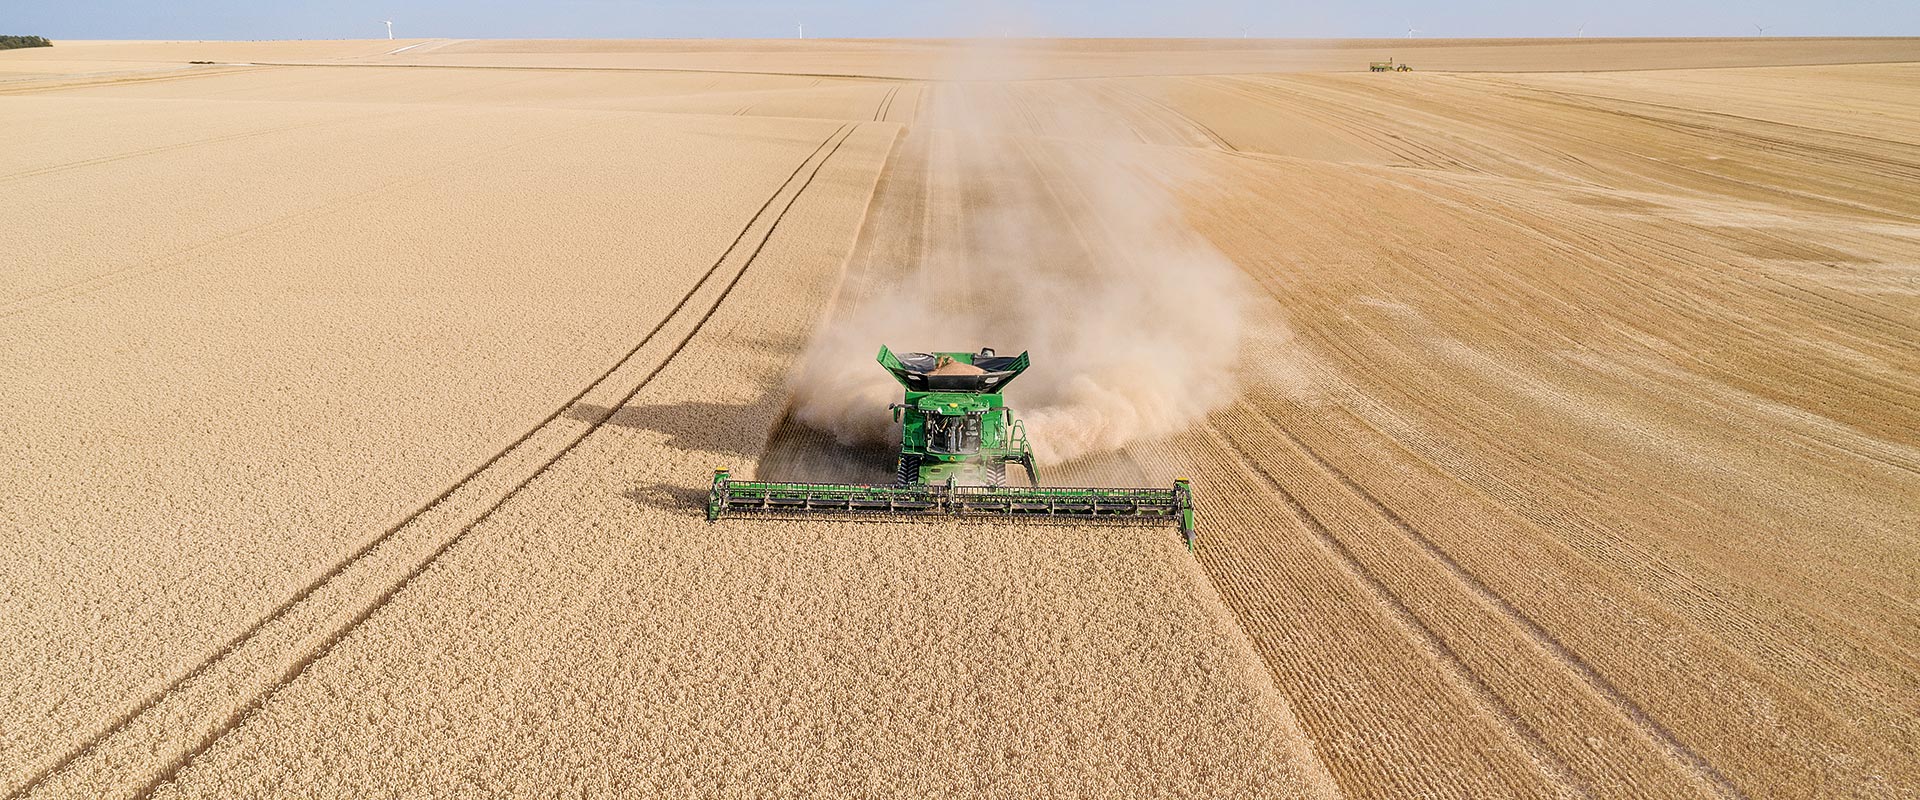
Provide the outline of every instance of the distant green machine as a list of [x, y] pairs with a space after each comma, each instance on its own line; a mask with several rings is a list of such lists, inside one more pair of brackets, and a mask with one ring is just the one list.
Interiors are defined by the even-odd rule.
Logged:
[[[1172, 488], [1080, 488], [1041, 487], [1023, 425], [1004, 404], [1001, 392], [1030, 365], [1027, 353], [1005, 358], [992, 351], [895, 354], [882, 346], [877, 361], [905, 388], [904, 400], [889, 407], [901, 429], [901, 448], [892, 485], [823, 484], [732, 480], [729, 469], [716, 469], [707, 512], [710, 521], [731, 515], [894, 517], [947, 516], [1069, 522], [1176, 524], [1189, 550], [1196, 538], [1190, 482], [1177, 478]], [[1006, 487], [1006, 465], [1021, 464], [1031, 487]]]

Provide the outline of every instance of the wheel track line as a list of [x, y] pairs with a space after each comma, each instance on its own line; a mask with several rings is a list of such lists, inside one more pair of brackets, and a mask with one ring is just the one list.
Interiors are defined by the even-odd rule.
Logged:
[[65, 90], [100, 88], [149, 83], [195, 79], [224, 75], [236, 75], [262, 71], [259, 67], [270, 67], [271, 65], [250, 64], [244, 65], [255, 69], [232, 69], [235, 65], [227, 64], [208, 70], [191, 66], [173, 69], [169, 74], [144, 76], [127, 72], [111, 73], [89, 77], [84, 75], [48, 78], [54, 82], [44, 85], [31, 85], [33, 79], [22, 79], [28, 85], [10, 86], [0, 86], [0, 96], [7, 96], [59, 92]]
[[1380, 610], [1413, 641], [1416, 648], [1429, 654], [1471, 701], [1485, 711], [1489, 718], [1510, 732], [1530, 758], [1550, 781], [1580, 796], [1590, 797], [1587, 786], [1576, 778], [1568, 764], [1549, 746], [1544, 737], [1519, 715], [1474, 671], [1446, 640], [1419, 618], [1390, 586], [1368, 569], [1340, 539], [1266, 468], [1251, 457], [1239, 444], [1209, 421], [1203, 429], [1249, 473], [1257, 476], [1308, 531], [1330, 562], [1362, 588]]
[[[1555, 333], [1554, 335], [1560, 338], [1567, 347], [1603, 357], [1608, 354], [1594, 349], [1591, 343], [1567, 338], [1564, 334]], [[1826, 444], [1839, 447], [1822, 439], [1811, 438], [1797, 430], [1794, 432], [1796, 439], [1805, 439], [1817, 445]], [[1690, 373], [1691, 377], [1706, 379], [1720, 375], [1720, 372], [1711, 371], [1703, 374], [1697, 373]], [[1450, 293], [1453, 291], [1444, 286], [1428, 282], [1436, 292]], [[1501, 329], [1512, 336], [1520, 337], [1520, 332], [1508, 326], [1500, 325]], [[1754, 393], [1753, 387], [1727, 383], [1729, 387], [1742, 389], [1750, 393]], [[1824, 381], [1816, 376], [1806, 375], [1806, 380], [1822, 382], [1832, 386], [1831, 381]], [[1713, 367], [1711, 363], [1694, 359], [1706, 367]], [[1535, 329], [1527, 335], [1538, 336], [1540, 329]], [[1417, 275], [1413, 275], [1414, 280], [1423, 280]], [[1656, 357], [1660, 356], [1659, 351], [1652, 351]], [[1836, 420], [1828, 420], [1836, 424], [1843, 424]], [[1651, 330], [1651, 327], [1643, 327], [1642, 330]], [[1512, 370], [1512, 366], [1508, 366], [1504, 369]], [[1732, 349], [1730, 346], [1723, 349]]]
[[[1270, 77], [1270, 84], [1306, 98], [1329, 114], [1346, 119], [1355, 126], [1429, 156], [1427, 161], [1439, 168], [1462, 173], [1490, 174], [1492, 165], [1529, 166], [1537, 171], [1554, 172], [1538, 161], [1530, 164], [1495, 142], [1487, 134], [1495, 130], [1484, 118], [1471, 115], [1465, 117], [1451, 116], [1435, 108], [1432, 95], [1443, 90], [1435, 85], [1422, 86], [1423, 94], [1409, 96], [1413, 87], [1375, 84], [1363, 87], [1341, 80], [1322, 80], [1328, 76], [1296, 74]], [[1392, 109], [1369, 117], [1357, 115], [1356, 109]], [[1548, 147], [1542, 155], [1564, 156], [1568, 155]], [[1462, 132], [1463, 127], [1478, 128], [1472, 132]], [[1445, 109], [1458, 115], [1458, 108]], [[1464, 159], [1472, 159], [1483, 167]]]
[[[1833, 684], [1839, 667], [1799, 638], [1782, 638], [1782, 634], [1761, 624], [1747, 612], [1732, 607], [1724, 598], [1740, 594], [1737, 590], [1701, 577], [1697, 567], [1667, 554], [1657, 553], [1618, 532], [1638, 526], [1615, 518], [1602, 524], [1589, 517], [1590, 508], [1551, 522], [1543, 521], [1524, 507], [1512, 506], [1495, 493], [1469, 488], [1493, 505], [1509, 509], [1521, 519], [1550, 532], [1555, 539], [1570, 534], [1566, 544], [1605, 575], [1617, 576], [1658, 606], [1664, 606], [1726, 646], [1730, 651], [1768, 674], [1779, 674], [1784, 660], [1823, 677], [1801, 679]], [[1604, 496], [1581, 488], [1550, 466], [1512, 450], [1489, 444], [1496, 452], [1525, 468], [1534, 477], [1559, 486], [1560, 493], [1581, 497], [1588, 505], [1601, 502]], [[1400, 437], [1366, 421], [1362, 413], [1350, 408], [1343, 413], [1363, 427], [1374, 429], [1389, 441], [1396, 450], [1428, 471], [1449, 475], [1472, 486], [1448, 467], [1414, 453]], [[1624, 553], [1643, 567], [1632, 567], [1596, 556], [1593, 544], [1581, 544], [1580, 538], [1596, 543], [1610, 553]], [[1903, 653], [1870, 648], [1876, 663], [1891, 664], [1902, 662]], [[1884, 702], [1898, 693], [1875, 688], [1872, 695]], [[1803, 616], [1793, 616], [1795, 622], [1804, 626], [1814, 625]], [[1478, 475], [1477, 480], [1500, 480], [1492, 475]], [[1761, 653], [1778, 653], [1778, 657], [1760, 657]], [[1506, 483], [1508, 493], [1520, 491]], [[1260, 406], [1263, 413], [1272, 414], [1266, 407]]]
[[[1550, 525], [1556, 537], [1568, 533], [1597, 542], [1607, 551], [1632, 553], [1636, 561], [1650, 565], [1648, 574], [1596, 556], [1591, 545], [1568, 542], [1584, 558], [1600, 566], [1602, 573], [1635, 576], [1628, 582], [1663, 606], [1694, 609], [1680, 615], [1724, 642], [1760, 642], [1733, 648], [1743, 658], [1754, 659], [1753, 646], [1795, 654], [1787, 659], [1802, 664], [1826, 663], [1793, 640], [1786, 644], [1774, 640], [1775, 634], [1763, 631], [1746, 612], [1735, 610], [1719, 598], [1735, 591], [1719, 584], [1703, 584], [1695, 568], [1685, 568], [1670, 555], [1649, 551], [1634, 539], [1622, 539], [1618, 533], [1622, 524], [1634, 529], [1638, 523], [1593, 521], [1591, 507]], [[1560, 491], [1583, 498], [1589, 505], [1600, 503], [1602, 496], [1578, 481], [1562, 474], [1562, 470], [1490, 439], [1480, 443], [1502, 457], [1561, 487]], [[1514, 505], [1500, 496], [1485, 494], [1489, 502], [1507, 508], [1534, 524], [1545, 525], [1529, 506]], [[1479, 435], [1472, 421], [1438, 423], [1452, 430], [1454, 436], [1472, 439]], [[1438, 409], [1419, 400], [1417, 394], [1401, 394], [1433, 420], [1444, 416]], [[1344, 340], [1336, 336], [1324, 342], [1344, 353], [1349, 360], [1369, 361], [1363, 354], [1341, 348]], [[1875, 657], [1890, 662], [1900, 661], [1901, 656], [1873, 648]], [[1760, 659], [1756, 663], [1771, 671], [1779, 669], [1777, 660]], [[1480, 474], [1474, 479], [1504, 484], [1504, 480], [1490, 474]], [[1434, 464], [1430, 468], [1451, 475], [1454, 465]], [[1650, 573], [1659, 575], [1656, 589], [1643, 582]], [[1418, 462], [1428, 463], [1427, 458], [1404, 451]], [[1697, 602], [1676, 601], [1676, 592]], [[1397, 441], [1398, 434], [1382, 433]], [[1507, 484], [1508, 493], [1520, 491]], [[1384, 366], [1380, 372], [1393, 372]]]
[[1230, 149], [1211, 129], [1169, 104], [1151, 96], [1142, 89], [1123, 82], [1109, 81], [1109, 90], [1147, 118], [1155, 122], [1166, 139], [1177, 141], [1190, 141], [1197, 125], [1209, 138], [1213, 147], [1219, 149]]
[[917, 82], [910, 84], [914, 90], [912, 97], [912, 110], [903, 124], [911, 126], [919, 124], [930, 88], [928, 84], [921, 82]]
[[[868, 295], [868, 275], [878, 258], [873, 254], [878, 248], [873, 214], [875, 205], [881, 202], [882, 192], [907, 158], [901, 151], [910, 149], [908, 130], [903, 126], [896, 129], [889, 140], [888, 150], [861, 213], [861, 218], [851, 250], [839, 266], [839, 273], [826, 303], [811, 325], [809, 339], [816, 337], [849, 308], [858, 308]], [[761, 445], [748, 470], [758, 480], [772, 480], [764, 469], [769, 463], [788, 464], [792, 457], [785, 444], [797, 429], [806, 427], [792, 420], [797, 398], [789, 393], [773, 423], [761, 440]], [[924, 212], [920, 218], [925, 225]]]
[[[1869, 303], [1889, 307], [1896, 313], [1902, 310], [1871, 295], [1853, 298], [1833, 297], [1822, 291], [1829, 288], [1817, 283], [1809, 285], [1790, 282], [1781, 278], [1774, 272], [1756, 270], [1754, 274], [1759, 278], [1805, 295], [1810, 295], [1818, 300], [1820, 305], [1835, 306], [1842, 310], [1831, 313], [1863, 328], [1870, 327], [1885, 331], [1890, 338], [1898, 339], [1920, 336], [1920, 325], [1896, 319], [1871, 308], [1861, 307]], [[1802, 298], [1799, 303], [1813, 305]]]
[[1143, 92], [1130, 86], [1120, 85], [1118, 91], [1124, 92], [1152, 105], [1157, 106], [1190, 126], [1212, 141], [1215, 147], [1229, 153], [1239, 154], [1240, 150], [1212, 128], [1193, 116], [1165, 101], [1149, 96]]
[[774, 218], [764, 234], [714, 300], [668, 353], [633, 387], [565, 445], [464, 526], [348, 622], [329, 635], [319, 647], [302, 657], [275, 683], [231, 717], [184, 757], [178, 759], [135, 796], [149, 799], [155, 791], [172, 780], [226, 735], [235, 731], [359, 627], [388, 604], [477, 527], [555, 465], [635, 397], [678, 356], [724, 303], [777, 231], [784, 218], [828, 162], [859, 125], [854, 123], [838, 127], [820, 147], [833, 143]]
[[[1396, 135], [1397, 128], [1376, 128], [1387, 135], [1431, 153], [1469, 173], [1498, 174], [1518, 169], [1553, 177], [1555, 183], [1585, 184], [1591, 181], [1552, 166], [1553, 161], [1569, 162], [1591, 171], [1594, 164], [1535, 135], [1541, 131], [1516, 124], [1514, 120], [1485, 109], [1466, 109], [1442, 93], [1458, 87], [1425, 86], [1423, 93], [1415, 94], [1409, 86], [1389, 87], [1377, 84], [1364, 91], [1350, 84], [1333, 82], [1306, 75], [1289, 76], [1289, 80], [1302, 88], [1312, 87], [1316, 101], [1331, 108], [1353, 108], [1370, 107], [1361, 99], [1369, 97], [1391, 103], [1404, 114], [1418, 115], [1421, 121], [1412, 124], [1420, 136], [1438, 138], [1459, 153], [1491, 167], [1498, 164], [1502, 169], [1472, 167], [1432, 145], [1419, 143]], [[1469, 128], [1477, 132], [1462, 138], [1455, 129]], [[1533, 159], [1520, 155], [1519, 148], [1533, 151]], [[1508, 138], [1515, 144], [1501, 145], [1500, 138]]]
[[[1802, 171], [1795, 174], [1824, 184], [1821, 189], [1796, 189], [1784, 183], [1762, 183], [1690, 166], [1673, 159], [1624, 148], [1604, 140], [1557, 130], [1554, 135], [1613, 153], [1638, 165], [1652, 164], [1694, 177], [1694, 184], [1679, 184], [1655, 173], [1657, 169], [1638, 173], [1642, 178], [1677, 189], [1676, 194], [1720, 194], [1701, 185], [1728, 184], [1741, 187], [1765, 195], [1767, 204], [1790, 207], [1775, 201], [1779, 198], [1797, 199], [1830, 208], [1839, 207], [1864, 215], [1902, 223], [1912, 223], [1917, 219], [1909, 213], [1825, 194], [1841, 181], [1831, 175], [1836, 160], [1850, 164], [1854, 161], [1799, 144], [1772, 142], [1750, 135], [1740, 137], [1750, 145], [1748, 152], [1790, 160], [1792, 156], [1831, 156], [1826, 162], [1804, 157], [1800, 162], [1826, 166], [1829, 171], [1824, 174]], [[1697, 142], [1726, 142], [1728, 138], [1714, 135], [1712, 131], [1679, 123], [1671, 123], [1637, 114], [1557, 102], [1537, 97], [1516, 97], [1519, 101], [1595, 112], [1601, 115], [1636, 122], [1686, 136]], [[1884, 165], [1864, 164], [1870, 169], [1884, 171]]]
[[[1608, 115], [1710, 140], [1740, 139], [1754, 144], [1756, 149], [1805, 156], [1801, 161], [1819, 164], [1823, 155], [1827, 164], [1838, 164], [1905, 179], [1920, 178], [1913, 161], [1887, 157], [1877, 154], [1889, 150], [1898, 150], [1909, 156], [1920, 150], [1911, 144], [1828, 129], [1823, 129], [1719, 112], [1690, 110], [1668, 105], [1534, 87], [1530, 87], [1528, 100], [1546, 105], [1555, 105]], [[1690, 118], [1703, 116], [1735, 121], [1739, 126], [1730, 127]], [[1866, 144], [1866, 149], [1819, 141], [1822, 137], [1857, 144]], [[1786, 134], [1775, 135], [1764, 131], [1783, 127], [1793, 129]], [[1665, 116], [1633, 110], [1637, 107], [1659, 109]]]
[[[1596, 256], [1594, 248], [1580, 250], [1576, 241], [1563, 237], [1555, 237], [1510, 215], [1489, 212], [1486, 208], [1469, 206], [1452, 197], [1410, 183], [1407, 187], [1423, 193], [1436, 203], [1514, 231], [1570, 260], [1599, 257], [1601, 263], [1616, 267], [1610, 280], [1620, 280], [1637, 289], [1642, 298], [1691, 323], [1689, 332], [1698, 335], [1729, 327], [1723, 319], [1707, 316], [1717, 307], [1706, 305], [1702, 299], [1715, 296], [1709, 287], [1690, 282], [1681, 296], [1652, 284], [1642, 275], [1654, 262], [1625, 253]], [[1685, 357], [1707, 371], [1701, 374], [1765, 397], [1765, 389], [1774, 388], [1771, 384], [1755, 385], [1752, 379], [1742, 379], [1740, 367], [1708, 360], [1714, 352], [1739, 352], [1744, 342], [1720, 336], [1715, 338], [1716, 346], [1686, 351]], [[1618, 240], [1642, 245], [1655, 253], [1670, 254], [1677, 250], [1692, 261], [1703, 263], [1730, 263], [1725, 260], [1601, 221], [1597, 216], [1592, 224], [1605, 227]], [[1831, 377], [1817, 375], [1793, 366], [1797, 359], [1781, 357], [1776, 363], [1810, 381], [1842, 394], [1858, 390], [1834, 382]], [[1869, 375], [1860, 375], [1863, 381], [1887, 388], [1894, 395], [1913, 394]], [[1650, 336], [1660, 327], [1637, 319], [1627, 322]], [[1893, 396], [1882, 401], [1920, 413]], [[1768, 347], [1764, 339], [1744, 347]], [[1510, 211], [1524, 213], [1519, 206], [1509, 202]], [[1656, 356], [1672, 359], [1672, 354], [1653, 351]], [[1587, 344], [1572, 342], [1579, 349], [1592, 350]], [[1762, 286], [1746, 284], [1756, 291], [1766, 291]], [[1742, 270], [1746, 273], [1760, 274], [1753, 270]], [[1836, 424], [1851, 424], [1835, 419]]]
[[1457, 168], [1470, 172], [1477, 171], [1430, 146], [1408, 139], [1378, 125], [1378, 119], [1352, 116], [1341, 112], [1341, 104], [1304, 92], [1301, 86], [1245, 77], [1227, 77], [1216, 84], [1243, 96], [1256, 103], [1282, 110], [1325, 126], [1331, 130], [1345, 133], [1355, 140], [1368, 144], [1410, 166], [1444, 170]]
[[[1613, 215], [1600, 214], [1589, 216], [1590, 235], [1569, 230], [1562, 238], [1555, 238], [1539, 228], [1505, 216], [1487, 216], [1510, 226], [1518, 226], [1532, 239], [1555, 249], [1564, 249], [1564, 245], [1584, 245], [1584, 249], [1567, 250], [1571, 253], [1593, 253], [1604, 248], [1592, 246], [1593, 241], [1640, 245], [1650, 252], [1682, 261], [1721, 264], [1740, 267], [1734, 274], [1752, 279], [1740, 285], [1751, 290], [1778, 293], [1761, 281], [1768, 281], [1813, 295], [1826, 303], [1839, 306], [1854, 315], [1835, 312], [1819, 320], [1827, 324], [1842, 318], [1862, 328], [1885, 326], [1891, 337], [1908, 336], [1920, 329], [1915, 326], [1816, 292], [1808, 287], [1783, 281], [1772, 271], [1751, 262], [1758, 257], [1742, 257], [1725, 253], [1707, 253], [1699, 242], [1679, 242], [1644, 231]], [[1761, 229], [1750, 229], [1732, 232], [1718, 231], [1682, 221], [1677, 224], [1691, 230], [1711, 232], [1715, 239], [1784, 239]], [[1497, 194], [1510, 209], [1523, 209], [1536, 201], [1510, 191], [1490, 192], [1481, 187], [1482, 194]], [[1444, 201], [1463, 212], [1484, 213], [1484, 208], [1463, 206], [1451, 200]], [[1608, 263], [1615, 263], [1626, 254], [1602, 256]], [[1796, 298], [1791, 304], [1796, 307], [1816, 305]], [[1651, 294], [1655, 288], [1642, 282], [1634, 283]], [[1705, 246], [1727, 249], [1729, 245], [1716, 241]], [[1855, 300], [1877, 302], [1871, 296]]]
[[[1624, 106], [1659, 109], [1663, 112], [1723, 119], [1756, 127], [1788, 128], [1794, 131], [1875, 145], [1914, 149], [1914, 143], [1836, 129], [1811, 126], [1764, 117], [1686, 107], [1646, 100], [1639, 100], [1574, 88], [1537, 84], [1480, 74], [1456, 76], [1465, 82], [1495, 84], [1527, 93], [1557, 96], [1585, 108], [1613, 112], [1603, 104], [1614, 103]], [[1650, 115], [1626, 111], [1629, 116], [1646, 117]], [[1687, 124], [1704, 127], [1700, 122]], [[1713, 126], [1714, 132], [1725, 129]]]
[[[283, 617], [296, 605], [306, 599], [406, 527], [457, 492], [536, 435], [611, 376], [646, 345], [691, 299], [733, 251], [764, 213], [828, 141], [823, 140], [756, 212], [729, 246], [703, 276], [637, 345], [578, 393], [507, 446], [467, 473], [446, 489], [332, 568], [217, 652], [135, 711], [125, 716], [105, 733], [99, 736], [84, 749], [88, 750], [153, 706], [216, 662], [226, 657], [277, 618]], [[46, 778], [43, 774], [24, 789], [8, 796], [18, 797]], [[48, 773], [56, 772], [84, 753], [75, 753]]]
[[[1800, 383], [1816, 384], [1837, 395], [1862, 393], [1861, 383], [1882, 391], [1878, 401], [1920, 415], [1920, 409], [1904, 401], [1919, 395], [1870, 372], [1849, 372], [1856, 383], [1838, 383], [1830, 372], [1819, 372], [1797, 366], [1802, 360], [1775, 348], [1770, 336], [1747, 333], [1742, 338], [1714, 337], [1715, 346], [1681, 351], [1685, 358], [1700, 366], [1702, 376], [1776, 402], [1782, 389]], [[1641, 290], [1644, 297], [1693, 323], [1690, 333], [1705, 336], [1712, 330], [1756, 328], [1757, 323], [1729, 326], [1724, 318], [1708, 316], [1720, 306], [1705, 305], [1701, 299], [1715, 297], [1714, 288], [1723, 294], [1729, 289], [1688, 283], [1686, 297], [1677, 299], [1692, 308], [1682, 308], [1662, 297], [1668, 294], [1639, 276], [1650, 262], [1640, 257], [1630, 264], [1625, 253], [1600, 257], [1603, 262], [1616, 267], [1620, 277]], [[1652, 252], [1698, 263], [1740, 264], [1736, 261], [1712, 255], [1595, 217], [1592, 224], [1614, 235], [1614, 239], [1643, 246]], [[1736, 363], [1714, 360], [1716, 355], [1756, 348], [1782, 353], [1772, 362], [1800, 379], [1784, 385], [1744, 374], [1746, 370]], [[1581, 251], [1572, 239], [1555, 239], [1519, 219], [1461, 205], [1453, 199], [1432, 194], [1439, 202], [1519, 231], [1547, 247], [1572, 257]], [[1742, 268], [1736, 274], [1753, 279], [1736, 285], [1745, 291], [1778, 295], [1777, 291], [1760, 282], [1769, 277], [1762, 268]], [[1882, 348], [1886, 343], [1856, 331], [1832, 327], [1848, 346]], [[1800, 398], [1795, 406], [1849, 428], [1867, 439], [1878, 437], [1855, 422], [1831, 417], [1816, 409], [1806, 408]], [[1813, 305], [1781, 297], [1784, 307], [1825, 325], [1821, 314], [1799, 310]], [[1763, 323], [1774, 328], [1798, 329], [1799, 325], [1770, 318]], [[1635, 327], [1652, 335], [1660, 326], [1636, 321]], [[1660, 356], [1671, 360], [1676, 355], [1656, 352]], [[1761, 308], [1763, 304], [1749, 303], [1748, 307]]]
[[[66, 770], [75, 762], [91, 753], [112, 736], [127, 728], [142, 715], [156, 707], [217, 664], [231, 656], [270, 625], [289, 616], [297, 607], [347, 572], [401, 532], [493, 468], [496, 464], [517, 451], [609, 379], [631, 360], [678, 315], [736, 250], [769, 209], [793, 183], [800, 174], [834, 139], [852, 126], [843, 125], [821, 142], [793, 171], [756, 211], [728, 246], [703, 275], [636, 345], [577, 393], [502, 449], [497, 451], [436, 495], [351, 553], [185, 673], [129, 711], [119, 716], [105, 729], [71, 752], [51, 767], [39, 773], [18, 789], [6, 795], [6, 800], [17, 800], [26, 796], [50, 778]], [[787, 210], [811, 182], [812, 178], [838, 148], [837, 144], [815, 166], [814, 170], [792, 195], [768, 229], [768, 239]], [[722, 295], [722, 300], [740, 278], [737, 274]], [[764, 238], [747, 262], [765, 246]], [[604, 419], [589, 428], [589, 432], [604, 423]], [[701, 323], [714, 312], [710, 308]], [[504, 503], [507, 497], [502, 497], [497, 503]], [[560, 454], [572, 448], [569, 444]]]
[[877, 107], [873, 120], [877, 122], [885, 121], [891, 109], [895, 97], [902, 87], [897, 85], [890, 88], [882, 98]]
[[[1391, 157], [1401, 165], [1422, 169], [1473, 172], [1479, 171], [1429, 145], [1410, 139], [1391, 128], [1383, 127], [1378, 118], [1355, 114], [1344, 110], [1345, 103], [1306, 92], [1304, 87], [1295, 81], [1259, 80], [1249, 77], [1223, 78], [1220, 85], [1235, 87], [1235, 91], [1251, 100], [1319, 124], [1334, 132], [1344, 133], [1352, 140], [1366, 144]], [[1377, 102], [1382, 98], [1375, 96], [1368, 101]]]
[[[1097, 107], [1103, 107], [1114, 112], [1111, 117], [1116, 125], [1123, 126], [1132, 136], [1136, 143], [1143, 145], [1152, 145], [1157, 144], [1142, 124], [1138, 122], [1135, 115], [1140, 109], [1138, 104], [1129, 103], [1116, 88], [1094, 82], [1081, 89], [1082, 93], [1094, 101]], [[1065, 84], [1065, 86], [1078, 86], [1075, 84]]]
[[[1539, 647], [1589, 686], [1590, 690], [1619, 711], [1666, 754], [1697, 779], [1709, 786], [1717, 797], [1742, 800], [1747, 797], [1705, 758], [1696, 752], [1578, 654], [1570, 650], [1558, 638], [1469, 571], [1411, 523], [1289, 431], [1276, 424], [1265, 412], [1258, 412], [1254, 415], [1266, 428], [1279, 435], [1395, 527], [1402, 535], [1502, 618], [1527, 634]], [[1298, 503], [1288, 496], [1289, 503]]]
[[[1460, 751], [1416, 746], [1405, 736], [1435, 714], [1468, 719], [1474, 749], [1496, 750], [1496, 760], [1525, 761], [1524, 749], [1507, 744], [1504, 732], [1475, 707], [1470, 695], [1450, 682], [1412, 638], [1397, 635], [1392, 618], [1367, 601], [1364, 585], [1342, 571], [1338, 562], [1311, 548], [1312, 533], [1305, 525], [1289, 525], [1276, 516], [1280, 501], [1265, 497], [1271, 490], [1241, 464], [1205, 425], [1190, 430], [1191, 444], [1182, 449], [1196, 460], [1198, 475], [1217, 491], [1264, 498], [1262, 502], [1215, 508], [1206, 518], [1212, 544], [1195, 552], [1251, 637], [1284, 693], [1300, 700], [1295, 709], [1309, 735], [1316, 738], [1325, 762], [1350, 796], [1368, 796], [1367, 787], [1422, 785], [1458, 796], [1539, 796], [1516, 786], [1513, 772], [1483, 766], [1483, 776], [1503, 784], [1503, 790], [1474, 795], [1458, 790], [1464, 773], [1456, 764]], [[1376, 629], [1393, 639], [1376, 661], [1391, 666], [1393, 661], [1415, 670], [1408, 680], [1369, 680], [1387, 675], [1373, 661], [1358, 669], [1329, 670], [1327, 659], [1312, 656], [1289, 644], [1313, 635], [1289, 612], [1288, 596], [1328, 610], [1341, 626]], [[1387, 742], [1404, 743], [1374, 752], [1371, 745], [1348, 736], [1358, 725]], [[1550, 781], [1529, 762], [1525, 782], [1547, 785]], [[1416, 718], [1395, 713], [1412, 707], [1425, 712]], [[1275, 592], [1276, 587], [1303, 587], [1305, 592]], [[1362, 645], [1349, 644], [1340, 650], [1353, 655]]]

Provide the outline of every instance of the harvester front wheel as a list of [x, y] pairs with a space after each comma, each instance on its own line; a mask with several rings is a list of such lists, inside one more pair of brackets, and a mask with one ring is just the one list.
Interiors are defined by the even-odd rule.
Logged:
[[995, 462], [987, 466], [985, 478], [987, 485], [996, 488], [1002, 488], [1006, 486], [1006, 467], [1005, 462]]
[[917, 455], [902, 455], [899, 460], [896, 472], [896, 485], [903, 487], [919, 483], [921, 457]]

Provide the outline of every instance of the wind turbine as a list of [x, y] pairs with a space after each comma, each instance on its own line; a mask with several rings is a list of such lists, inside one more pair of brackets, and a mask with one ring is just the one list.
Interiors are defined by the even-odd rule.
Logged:
[[798, 33], [798, 38], [803, 39], [805, 38], [804, 29], [804, 23], [800, 23], [797, 25]]
[[1584, 38], [1584, 31], [1585, 25], [1583, 22], [1579, 27], [1576, 34], [1576, 38]]
[[1406, 35], [1406, 38], [1412, 39], [1416, 33], [1421, 32], [1413, 26], [1412, 22], [1409, 22]]
[[1764, 36], [1768, 27], [1771, 26], [1763, 26], [1756, 24], [1754, 26], [1758, 32], [1758, 36]]
[[387, 29], [387, 38], [390, 40], [394, 40], [392, 28], [393, 23], [392, 20], [383, 20], [384, 23]]

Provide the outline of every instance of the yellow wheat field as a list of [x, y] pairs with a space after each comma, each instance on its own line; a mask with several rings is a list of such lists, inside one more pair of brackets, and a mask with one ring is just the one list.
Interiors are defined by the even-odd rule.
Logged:
[[[0, 500], [0, 797], [376, 796], [1909, 797], [1920, 786], [1920, 177], [1920, 40], [1785, 40], [953, 42], [76, 42], [0, 55]], [[817, 480], [886, 480], [889, 454], [834, 427], [837, 349], [1033, 349], [1036, 403], [1055, 375], [1161, 341], [1179, 344], [1195, 392], [1141, 395], [1092, 417], [1035, 409], [1061, 459], [1044, 465], [1049, 484], [1196, 485], [1202, 547], [1191, 557], [1168, 529], [704, 520], [710, 470]], [[1029, 340], [863, 341], [869, 329]], [[1417, 71], [1369, 75], [1364, 63], [1391, 55]]]

